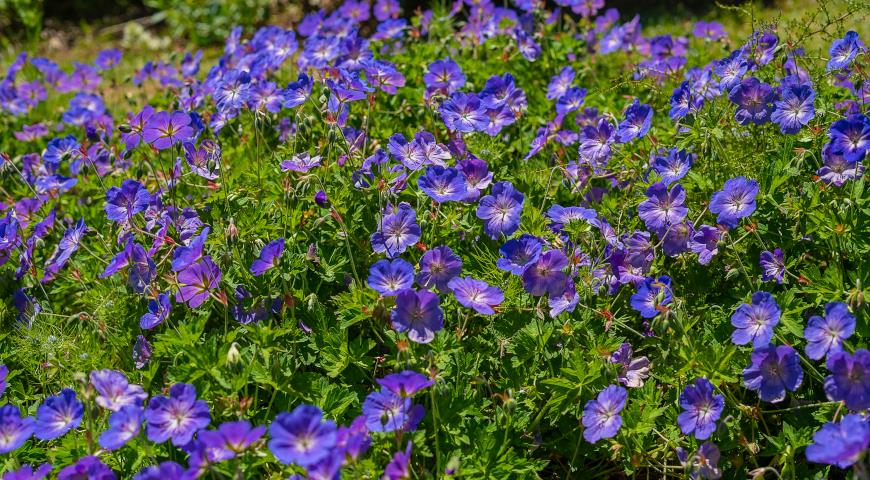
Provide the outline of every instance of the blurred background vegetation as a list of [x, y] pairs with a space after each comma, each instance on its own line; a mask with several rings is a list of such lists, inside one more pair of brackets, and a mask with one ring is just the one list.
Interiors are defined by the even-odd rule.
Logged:
[[[25, 51], [65, 63], [71, 58], [84, 59], [109, 46], [121, 46], [126, 53], [148, 57], [159, 54], [174, 53], [202, 48], [207, 59], [219, 55], [220, 47], [233, 26], [241, 24], [248, 35], [264, 23], [287, 27], [300, 20], [306, 12], [321, 9], [332, 10], [342, 0], [0, 0], [0, 65], [6, 65], [18, 52]], [[733, 39], [741, 39], [762, 25], [789, 22], [808, 24], [816, 20], [825, 20], [836, 27], [856, 28], [863, 38], [870, 34], [870, 27], [863, 21], [838, 24], [837, 19], [861, 11], [870, 11], [870, 0], [605, 0], [606, 8], [618, 8], [623, 23], [639, 13], [647, 33], [671, 33], [690, 30], [691, 23], [699, 19], [721, 21]], [[453, 0], [400, 0], [404, 16], [411, 16], [417, 10], [448, 3]], [[814, 41], [830, 43], [834, 31], [815, 37]], [[498, 5], [509, 5], [512, 0], [495, 0]], [[823, 11], [826, 19], [816, 18]]]
[[[233, 25], [237, 24], [254, 28], [277, 18], [287, 21], [298, 20], [305, 12], [322, 8], [331, 9], [337, 0], [70, 0], [0, 0], [0, 45], [7, 49], [16, 46], [37, 44], [41, 40], [52, 40], [54, 36], [81, 30], [85, 35], [106, 30], [114, 32], [127, 22], [137, 22], [146, 26], [159, 25], [166, 35], [176, 38], [185, 38], [200, 45], [221, 43]], [[624, 0], [606, 1], [606, 6], [616, 8], [629, 17], [638, 12], [644, 16], [673, 16], [690, 13], [694, 16], [702, 16], [723, 6], [740, 4], [740, 0], [682, 0], [675, 2]], [[401, 1], [405, 14], [430, 7], [433, 2], [423, 0]], [[775, 0], [763, 0], [756, 3], [761, 7], [769, 8]]]

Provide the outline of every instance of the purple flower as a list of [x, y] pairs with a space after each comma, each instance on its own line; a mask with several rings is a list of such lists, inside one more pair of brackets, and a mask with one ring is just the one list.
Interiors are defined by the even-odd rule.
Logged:
[[584, 101], [588, 90], [584, 88], [574, 87], [572, 88], [568, 88], [558, 99], [556, 106], [556, 111], [559, 115], [563, 116], [580, 109]]
[[581, 158], [590, 164], [596, 167], [600, 167], [606, 165], [611, 156], [611, 146], [614, 141], [616, 129], [606, 118], [601, 118], [596, 126], [588, 125], [581, 130], [579, 140], [580, 144], [579, 149], [579, 154]]
[[624, 120], [618, 124], [617, 139], [619, 143], [627, 143], [635, 139], [640, 138], [646, 135], [650, 128], [653, 115], [653, 109], [648, 105], [644, 104], [640, 104], [638, 99], [635, 99], [631, 105], [626, 109]]
[[468, 277], [462, 278], [456, 277], [449, 281], [448, 286], [452, 290], [457, 301], [464, 306], [473, 309], [479, 313], [485, 315], [491, 315], [495, 313], [493, 307], [501, 304], [504, 300], [504, 295], [501, 289], [491, 286], [485, 282]]
[[259, 258], [253, 261], [249, 271], [255, 276], [259, 276], [274, 267], [279, 263], [285, 247], [285, 239], [282, 237], [270, 242], [262, 248]]
[[750, 77], [743, 80], [731, 89], [729, 95], [729, 99], [738, 106], [735, 115], [735, 119], [742, 125], [746, 125], [750, 123], [761, 124], [768, 122], [773, 111], [772, 103], [776, 97], [776, 95], [771, 86], [760, 81], [754, 77]]
[[282, 161], [279, 168], [284, 172], [291, 171], [303, 173], [307, 173], [313, 168], [320, 166], [321, 158], [320, 156], [312, 156], [307, 152], [303, 152], [293, 156], [291, 159]]
[[714, 72], [720, 77], [720, 82], [719, 86], [724, 90], [730, 90], [739, 84], [743, 75], [747, 72], [749, 65], [745, 55], [743, 49], [739, 49], [734, 51], [727, 57], [719, 61], [714, 68]]
[[447, 246], [441, 245], [426, 251], [420, 260], [420, 273], [417, 274], [416, 281], [422, 287], [429, 289], [436, 288], [441, 291], [448, 291], [448, 282], [455, 277], [461, 274], [462, 268], [462, 259], [457, 255]]
[[113, 411], [118, 411], [123, 407], [129, 405], [141, 406], [143, 402], [148, 396], [144, 391], [141, 386], [129, 383], [127, 378], [123, 373], [105, 368], [104, 370], [92, 371], [90, 375], [91, 383], [98, 394], [96, 398], [96, 403], [103, 408]]
[[813, 443], [806, 447], [806, 457], [809, 462], [822, 464], [835, 465], [842, 469], [846, 469], [860, 460], [865, 454], [870, 444], [870, 424], [866, 418], [857, 414], [846, 414], [840, 422], [828, 422], [813, 434]]
[[477, 217], [485, 221], [484, 231], [490, 238], [495, 239], [501, 234], [508, 236], [512, 235], [519, 228], [524, 202], [524, 195], [515, 189], [510, 182], [502, 181], [494, 184], [490, 194], [480, 199], [476, 213]]
[[95, 456], [86, 456], [79, 459], [75, 464], [67, 466], [60, 471], [57, 478], [59, 480], [115, 480], [116, 476], [112, 470]]
[[723, 189], [714, 193], [709, 206], [711, 212], [718, 215], [717, 222], [729, 228], [733, 228], [738, 224], [739, 220], [752, 214], [756, 208], [756, 198], [759, 188], [757, 182], [741, 176], [730, 179], [724, 183]]
[[344, 452], [345, 458], [352, 462], [357, 460], [370, 448], [372, 441], [371, 435], [366, 425], [366, 415], [360, 415], [354, 419], [352, 423], [348, 426], [339, 426], [337, 434], [337, 448]]
[[174, 446], [182, 446], [187, 444], [198, 430], [206, 428], [210, 423], [210, 410], [205, 400], [197, 400], [195, 386], [179, 382], [170, 388], [169, 397], [155, 396], [149, 402], [144, 414], [147, 424], [147, 436], [150, 441], [157, 443], [163, 443], [171, 439]]
[[426, 155], [420, 143], [416, 140], [408, 141], [402, 133], [396, 133], [389, 138], [388, 147], [390, 154], [411, 171], [417, 171], [426, 161]]
[[778, 247], [772, 252], [765, 250], [760, 255], [759, 263], [763, 270], [762, 277], [762, 281], [776, 280], [778, 284], [781, 284], [786, 271], [782, 252]]
[[804, 335], [808, 342], [805, 352], [810, 359], [817, 360], [834, 353], [842, 351], [842, 343], [854, 333], [856, 325], [856, 319], [849, 311], [847, 305], [841, 302], [830, 302], [825, 305], [825, 317], [813, 316], [809, 319]]
[[414, 371], [406, 370], [399, 373], [390, 374], [381, 379], [376, 380], [382, 387], [396, 395], [404, 398], [411, 397], [420, 391], [433, 385], [434, 381], [430, 380], [425, 376]]
[[682, 221], [688, 215], [688, 208], [685, 204], [686, 193], [682, 185], [677, 184], [669, 191], [664, 183], [659, 182], [652, 185], [646, 191], [647, 199], [638, 205], [639, 217], [643, 220], [648, 228], [662, 235], [669, 227]]
[[130, 440], [138, 436], [141, 429], [141, 425], [144, 418], [142, 408], [137, 405], [127, 405], [111, 414], [108, 421], [110, 427], [100, 435], [99, 440], [100, 446], [110, 451], [119, 449]]
[[167, 461], [155, 466], [150, 466], [143, 469], [134, 476], [132, 480], [164, 480], [172, 478], [184, 478], [185, 471], [183, 467], [175, 462]]
[[751, 364], [743, 371], [744, 381], [747, 388], [758, 392], [762, 401], [774, 403], [782, 401], [785, 397], [786, 391], [795, 391], [802, 383], [803, 373], [797, 353], [791, 346], [785, 345], [777, 346], [773, 344], [769, 344], [754, 350], [751, 356]]
[[573, 82], [576, 74], [572, 67], [566, 65], [556, 76], [552, 77], [547, 89], [547, 94], [546, 98], [549, 100], [558, 100], [564, 95]]
[[826, 183], [839, 187], [845, 184], [849, 180], [861, 177], [865, 168], [858, 160], [849, 161], [841, 154], [832, 152], [832, 148], [830, 142], [822, 149], [823, 166], [817, 171], [817, 175]]
[[325, 208], [329, 206], [329, 199], [326, 194], [323, 190], [319, 190], [314, 196], [314, 201], [320, 208]]
[[311, 93], [313, 84], [310, 78], [306, 74], [301, 73], [296, 82], [291, 82], [283, 92], [284, 99], [283, 108], [293, 108], [303, 104], [307, 100]]
[[832, 44], [829, 51], [830, 59], [827, 65], [827, 71], [836, 70], [840, 70], [849, 66], [856, 56], [861, 46], [861, 42], [856, 32], [849, 30], [843, 38], [835, 40]]
[[142, 335], [138, 335], [133, 347], [132, 356], [137, 369], [141, 369], [147, 364], [151, 357], [152, 353], [152, 347], [146, 338]]
[[407, 289], [398, 293], [395, 307], [391, 313], [392, 328], [399, 332], [408, 332], [409, 339], [417, 343], [430, 343], [434, 338], [435, 334], [443, 328], [443, 312], [440, 306], [440, 301], [437, 295], [425, 289], [418, 291]]
[[391, 261], [383, 259], [378, 261], [370, 267], [368, 281], [369, 286], [383, 296], [387, 297], [396, 295], [401, 291], [413, 287], [414, 279], [414, 266], [399, 257]]
[[377, 392], [371, 392], [364, 401], [362, 407], [362, 412], [366, 419], [365, 425], [368, 430], [373, 432], [414, 431], [426, 412], [422, 406], [413, 404], [411, 398], [400, 396], [386, 389], [382, 389]]
[[200, 261], [189, 266], [182, 271], [178, 273], [178, 282], [180, 286], [176, 294], [176, 302], [182, 303], [187, 303], [190, 308], [195, 308], [201, 305], [209, 297], [211, 290], [217, 288], [221, 280], [222, 276], [220, 268], [213, 262], [209, 256], [205, 256]]
[[631, 307], [640, 313], [643, 318], [653, 318], [663, 311], [667, 311], [666, 305], [670, 304], [672, 300], [671, 285], [671, 278], [667, 276], [661, 276], [656, 279], [651, 277], [644, 280], [638, 287], [637, 292], [630, 297], [630, 303]]
[[569, 224], [575, 221], [582, 220], [589, 222], [593, 220], [597, 217], [597, 213], [594, 209], [577, 206], [565, 207], [555, 204], [548, 209], [546, 216], [550, 221], [550, 228], [555, 232], [560, 232]]
[[460, 201], [467, 197], [467, 193], [466, 180], [460, 171], [453, 167], [446, 168], [439, 166], [431, 166], [426, 169], [425, 174], [419, 177], [417, 183], [420, 189], [436, 202], [441, 203], [452, 201]]
[[149, 205], [151, 201], [151, 196], [145, 187], [139, 182], [131, 179], [127, 179], [122, 183], [121, 187], [111, 187], [106, 194], [106, 201], [104, 209], [108, 219], [115, 222], [126, 223], [133, 219], [134, 215], [145, 210]]
[[51, 464], [44, 463], [34, 470], [32, 466], [28, 464], [23, 465], [22, 467], [14, 471], [10, 471], [3, 476], [3, 480], [42, 480], [50, 474], [53, 468]]
[[289, 413], [283, 412], [277, 415], [269, 428], [271, 439], [268, 444], [269, 449], [282, 464], [295, 464], [306, 468], [315, 464], [328, 457], [332, 452], [337, 440], [337, 428], [334, 422], [330, 420], [323, 420], [323, 412], [315, 406], [302, 404]]
[[841, 155], [848, 161], [861, 161], [870, 147], [870, 119], [864, 115], [860, 114], [852, 114], [848, 118], [838, 120], [831, 125], [829, 131], [831, 153]]
[[59, 438], [71, 430], [77, 428], [81, 423], [84, 410], [82, 403], [78, 401], [75, 391], [68, 388], [61, 391], [58, 395], [48, 397], [37, 410], [34, 434], [38, 439], [47, 441]]
[[693, 384], [687, 385], [678, 399], [683, 410], [677, 417], [677, 422], [683, 434], [692, 434], [699, 440], [706, 440], [716, 429], [716, 423], [720, 417], [724, 408], [724, 397], [720, 395], [714, 395], [714, 386], [707, 378], [697, 378]]
[[422, 77], [427, 87], [427, 91], [432, 90], [438, 90], [442, 91], [444, 95], [451, 95], [465, 85], [466, 78], [458, 64], [448, 57], [442, 60], [438, 60], [430, 64], [427, 73]]
[[706, 225], [702, 225], [694, 234], [692, 238], [689, 242], [689, 248], [699, 255], [699, 263], [706, 266], [718, 252], [718, 245], [721, 235], [718, 228]]
[[702, 21], [697, 21], [694, 25], [692, 35], [696, 37], [711, 41], [718, 40], [727, 36], [724, 30], [724, 26], [720, 23], [714, 21], [710, 22]]
[[649, 377], [650, 363], [646, 356], [634, 358], [632, 346], [628, 343], [622, 343], [618, 349], [612, 353], [609, 360], [611, 364], [619, 365], [619, 370], [617, 378], [619, 383], [630, 388], [639, 388], [643, 386], [645, 379]]
[[185, 112], [179, 111], [175, 111], [171, 113], [163, 111], [156, 113], [149, 118], [142, 134], [144, 140], [158, 150], [165, 150], [172, 147], [177, 143], [193, 138], [194, 130], [191, 124], [191, 116]]
[[816, 93], [809, 85], [782, 86], [780, 98], [774, 102], [774, 110], [770, 117], [771, 121], [779, 125], [783, 134], [795, 134], [799, 132], [801, 128], [809, 123], [815, 116], [814, 102]]
[[523, 288], [532, 295], [537, 296], [549, 295], [550, 296], [557, 296], [562, 294], [566, 290], [568, 277], [564, 270], [570, 263], [566, 255], [560, 250], [550, 250], [540, 255], [537, 261], [533, 264], [529, 264], [522, 274]]
[[755, 349], [769, 345], [773, 335], [773, 329], [779, 322], [782, 311], [771, 294], [764, 292], [755, 292], [752, 296], [751, 304], [741, 304], [731, 317], [731, 322], [735, 329], [732, 335], [732, 342], [737, 345], [745, 345], [751, 341]]
[[693, 164], [694, 160], [694, 155], [684, 150], [679, 150], [675, 147], [668, 150], [667, 156], [657, 155], [652, 164], [652, 168], [661, 178], [663, 183], [667, 185], [680, 180], [686, 175]]
[[624, 408], [627, 397], [627, 391], [623, 388], [612, 384], [600, 392], [597, 398], [586, 403], [582, 418], [582, 423], [585, 428], [583, 434], [584, 439], [591, 443], [595, 443], [599, 440], [614, 437], [622, 426], [622, 418], [619, 414]]
[[476, 94], [454, 93], [449, 99], [442, 103], [439, 110], [443, 121], [449, 130], [465, 133], [485, 130], [489, 122], [489, 119], [486, 113], [486, 108], [482, 103]]
[[709, 480], [717, 480], [722, 477], [722, 472], [718, 467], [718, 463], [720, 459], [720, 452], [715, 443], [707, 442], [700, 446], [691, 459], [688, 456], [687, 452], [680, 447], [676, 448], [679, 461], [688, 469], [690, 479], [695, 480], [699, 478]]
[[154, 328], [162, 323], [168, 317], [171, 310], [171, 299], [169, 292], [159, 293], [157, 299], [150, 300], [148, 306], [148, 313], [142, 315], [140, 319], [140, 329], [147, 330]]
[[844, 351], [834, 352], [828, 356], [826, 365], [831, 374], [825, 378], [824, 386], [827, 397], [832, 401], [843, 401], [848, 409], [853, 411], [864, 410], [870, 408], [870, 351], [858, 348], [852, 356]]
[[239, 453], [243, 452], [264, 435], [266, 431], [266, 426], [260, 426], [254, 427], [249, 421], [241, 420], [242, 421], [227, 422], [218, 426], [217, 430], [202, 431], [198, 435], [198, 439], [204, 441], [208, 449], [211, 451], [209, 455], [213, 461], [220, 461], [233, 458]]
[[187, 141], [182, 144], [185, 152], [185, 160], [192, 172], [208, 180], [214, 180], [218, 178], [220, 174], [222, 152], [220, 146], [210, 139], [202, 140], [199, 149], [191, 142]]
[[372, 234], [370, 240], [374, 251], [378, 253], [386, 253], [388, 258], [394, 258], [419, 241], [422, 231], [417, 223], [416, 214], [412, 207], [407, 202], [401, 202], [397, 208], [388, 206], [385, 210], [376, 232]]
[[405, 451], [399, 451], [395, 453], [390, 462], [385, 469], [382, 480], [407, 480], [411, 479], [410, 463], [412, 447], [412, 442], [408, 441]]
[[33, 435], [35, 426], [35, 420], [31, 417], [21, 417], [21, 413], [18, 407], [9, 404], [0, 406], [0, 454], [5, 454], [14, 451], [20, 447]]
[[509, 272], [514, 275], [521, 275], [527, 266], [537, 262], [541, 254], [543, 243], [536, 237], [528, 234], [524, 234], [517, 238], [509, 240], [498, 249], [501, 256], [497, 261], [496, 265], [499, 269]]

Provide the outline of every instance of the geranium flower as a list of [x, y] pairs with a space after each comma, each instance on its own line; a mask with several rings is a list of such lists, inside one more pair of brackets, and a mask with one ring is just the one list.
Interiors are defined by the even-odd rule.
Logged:
[[259, 258], [254, 260], [250, 268], [250, 272], [255, 276], [259, 276], [263, 274], [267, 271], [275, 267], [279, 263], [285, 247], [285, 239], [282, 237], [270, 242], [262, 248]]
[[434, 338], [435, 334], [443, 328], [443, 321], [444, 315], [440, 305], [439, 296], [425, 289], [418, 291], [407, 289], [398, 293], [395, 307], [391, 313], [392, 328], [399, 332], [407, 332], [409, 339], [417, 343], [430, 343]]
[[676, 185], [669, 191], [664, 183], [659, 182], [652, 185], [646, 191], [647, 199], [638, 205], [639, 216], [650, 230], [663, 233], [671, 226], [683, 221], [688, 213], [688, 208], [685, 204], [685, 191], [681, 184]]
[[718, 252], [718, 244], [721, 238], [718, 228], [707, 225], [702, 225], [694, 234], [692, 238], [689, 242], [689, 248], [699, 255], [699, 263], [706, 266]]
[[808, 342], [805, 352], [810, 359], [817, 360], [834, 353], [842, 351], [842, 343], [854, 333], [856, 326], [856, 319], [849, 311], [847, 305], [841, 302], [830, 302], [825, 305], [825, 317], [813, 316], [809, 319], [804, 335]]
[[374, 251], [378, 253], [386, 253], [388, 258], [393, 258], [401, 254], [409, 247], [419, 241], [422, 232], [416, 220], [416, 213], [408, 203], [402, 201], [397, 208], [389, 206], [385, 209], [377, 231], [372, 234], [370, 240]]
[[412, 442], [408, 441], [405, 451], [400, 451], [396, 452], [386, 467], [382, 479], [385, 480], [410, 480], [412, 473], [410, 469], [410, 465], [412, 446]]
[[831, 374], [825, 378], [824, 387], [828, 398], [832, 401], [843, 401], [848, 409], [854, 411], [864, 410], [870, 408], [870, 351], [863, 349], [858, 349], [851, 355], [844, 351], [835, 352], [828, 355], [826, 365]]
[[867, 151], [870, 146], [870, 119], [864, 115], [860, 114], [853, 114], [846, 118], [835, 121], [829, 128], [829, 135], [830, 139], [831, 153], [842, 155], [846, 161], [861, 161], [865, 156]]
[[638, 99], [635, 99], [631, 105], [626, 109], [623, 121], [619, 123], [616, 136], [619, 143], [627, 143], [631, 141], [642, 137], [646, 135], [650, 128], [653, 115], [653, 109], [648, 105], [644, 104], [640, 104]]
[[44, 463], [34, 470], [32, 466], [27, 463], [17, 470], [7, 472], [3, 478], [3, 480], [41, 480], [47, 477], [51, 472], [53, 468], [51, 464]]
[[627, 391], [623, 388], [612, 384], [600, 392], [597, 398], [586, 403], [582, 417], [582, 423], [585, 428], [583, 434], [584, 439], [591, 443], [595, 443], [601, 439], [611, 438], [615, 436], [621, 427], [623, 418], [619, 415], [625, 405], [627, 397]]
[[422, 287], [429, 289], [436, 288], [442, 292], [449, 290], [448, 282], [462, 273], [462, 259], [457, 255], [448, 247], [444, 245], [440, 245], [425, 252], [419, 262], [420, 270], [416, 277], [416, 282]]
[[81, 458], [75, 463], [64, 468], [58, 473], [57, 480], [79, 480], [83, 479], [92, 480], [116, 480], [116, 475], [109, 467], [100, 461], [98, 457], [94, 456], [86, 456]]
[[560, 295], [566, 290], [568, 277], [563, 270], [569, 266], [569, 261], [566, 255], [560, 250], [550, 250], [540, 255], [538, 259], [535, 263], [530, 263], [521, 275], [524, 289], [533, 296], [541, 296], [545, 295], [554, 296]]
[[737, 345], [742, 345], [752, 342], [754, 348], [767, 346], [773, 337], [773, 329], [779, 322], [782, 311], [771, 294], [764, 292], [755, 292], [752, 296], [751, 304], [741, 304], [731, 317], [731, 322], [735, 329], [732, 335], [732, 342]]
[[277, 415], [269, 428], [271, 439], [268, 444], [269, 449], [282, 464], [295, 464], [306, 468], [313, 465], [329, 456], [336, 444], [337, 436], [337, 427], [333, 421], [323, 419], [323, 412], [317, 407], [310, 405], [299, 405], [291, 413], [284, 412]]
[[399, 257], [391, 261], [383, 259], [378, 261], [370, 267], [369, 274], [367, 281], [370, 287], [383, 296], [395, 296], [401, 291], [413, 287], [414, 279], [414, 266]]
[[525, 198], [523, 194], [515, 189], [510, 182], [502, 181], [494, 184], [490, 194], [480, 199], [476, 213], [477, 217], [485, 221], [484, 232], [494, 240], [501, 234], [508, 236], [512, 235], [519, 227]]
[[730, 228], [736, 227], [740, 219], [750, 215], [756, 210], [756, 198], [759, 188], [757, 182], [741, 176], [726, 180], [722, 190], [715, 192], [712, 197], [709, 208], [712, 213], [717, 214], [717, 222]]
[[192, 138], [194, 134], [194, 130], [191, 124], [191, 116], [185, 112], [179, 111], [175, 111], [171, 113], [163, 111], [156, 113], [149, 118], [142, 134], [144, 140], [157, 150], [165, 150], [172, 147], [176, 144]]
[[125, 373], [107, 369], [96, 371], [92, 371], [90, 375], [91, 384], [98, 394], [95, 400], [98, 405], [112, 411], [118, 411], [123, 407], [129, 405], [136, 405], [141, 406], [143, 402], [148, 396], [141, 386], [129, 383]]
[[861, 177], [863, 175], [864, 165], [860, 162], [856, 160], [849, 161], [840, 153], [833, 153], [831, 143], [827, 143], [823, 148], [822, 152], [823, 164], [816, 173], [825, 183], [839, 187], [843, 185], [848, 181]]
[[787, 391], [796, 391], [802, 382], [803, 374], [799, 358], [795, 350], [787, 345], [779, 345], [770, 344], [753, 350], [750, 366], [743, 370], [744, 381], [747, 388], [758, 392], [761, 401], [776, 403], [784, 399]]
[[759, 263], [762, 269], [762, 281], [766, 282], [772, 280], [776, 280], [778, 284], [781, 284], [786, 272], [783, 254], [781, 249], [777, 248], [772, 252], [765, 250], [760, 254]]
[[770, 121], [770, 117], [773, 111], [773, 105], [776, 95], [771, 86], [762, 82], [754, 77], [750, 77], [743, 80], [729, 91], [729, 99], [738, 107], [735, 113], [735, 118], [739, 124], [744, 125], [751, 123], [760, 125]]
[[171, 298], [169, 292], [159, 293], [157, 299], [150, 300], [148, 306], [148, 313], [143, 314], [140, 320], [140, 328], [147, 330], [154, 328], [162, 323], [168, 317], [171, 310]]
[[827, 71], [836, 70], [840, 70], [849, 66], [854, 59], [861, 47], [861, 42], [857, 32], [849, 30], [842, 39], [835, 40], [831, 45], [829, 52], [830, 58], [827, 64]]
[[195, 386], [179, 382], [170, 388], [169, 397], [155, 396], [149, 401], [144, 414], [147, 425], [147, 436], [150, 441], [157, 443], [163, 443], [171, 439], [174, 446], [182, 446], [188, 443], [196, 432], [207, 427], [210, 423], [210, 410], [205, 400], [197, 400]]
[[826, 422], [813, 436], [813, 443], [806, 447], [806, 457], [809, 462], [822, 464], [835, 465], [842, 469], [848, 468], [860, 460], [870, 446], [870, 424], [864, 416], [856, 414], [847, 414], [838, 422]]
[[414, 431], [425, 414], [425, 409], [420, 405], [413, 405], [411, 398], [400, 396], [383, 387], [380, 391], [370, 393], [363, 402], [362, 413], [366, 417], [365, 426], [370, 432]]
[[216, 289], [220, 283], [222, 276], [220, 268], [213, 262], [209, 256], [205, 256], [198, 263], [194, 263], [178, 273], [178, 282], [180, 286], [176, 294], [176, 302], [183, 303], [187, 303], [190, 308], [195, 308], [200, 306], [209, 297], [211, 290]]
[[775, 107], [770, 120], [780, 126], [780, 130], [785, 134], [795, 134], [799, 132], [801, 128], [809, 123], [815, 116], [814, 102], [816, 93], [810, 85], [795, 85], [791, 86], [783, 86], [781, 90], [780, 98], [773, 103]]
[[135, 405], [127, 405], [112, 413], [108, 420], [109, 428], [100, 435], [99, 440], [100, 446], [110, 451], [119, 449], [129, 441], [139, 435], [144, 417], [141, 406]]
[[720, 458], [720, 452], [716, 444], [711, 442], [704, 442], [698, 449], [690, 459], [687, 453], [682, 447], [677, 447], [677, 454], [679, 462], [687, 467], [689, 476], [692, 480], [700, 479], [711, 480], [717, 480], [721, 477], [722, 473], [718, 466]]
[[426, 376], [411, 370], [406, 370], [401, 372], [387, 375], [384, 377], [376, 380], [377, 383], [387, 390], [400, 397], [404, 398], [413, 396], [418, 392], [433, 385], [435, 381], [429, 380]]
[[495, 313], [493, 307], [501, 304], [504, 300], [504, 295], [501, 289], [490, 285], [483, 281], [474, 279], [470, 277], [461, 278], [456, 277], [448, 282], [448, 287], [453, 290], [454, 295], [457, 301], [464, 306], [473, 309], [479, 313], [485, 315], [491, 315]]
[[9, 404], [0, 406], [0, 454], [5, 454], [14, 451], [20, 447], [33, 435], [35, 427], [35, 420], [31, 417], [21, 417], [21, 413], [19, 408]]
[[454, 93], [449, 99], [442, 103], [439, 110], [442, 118], [447, 128], [453, 131], [465, 133], [484, 130], [489, 122], [486, 112], [486, 108], [476, 94]]
[[622, 343], [618, 349], [612, 353], [609, 359], [610, 363], [619, 366], [619, 371], [617, 377], [618, 382], [623, 385], [630, 388], [639, 388], [643, 386], [645, 379], [649, 377], [650, 361], [644, 356], [633, 358], [633, 350], [631, 344], [627, 343]]
[[34, 435], [41, 440], [49, 441], [61, 437], [71, 430], [77, 428], [81, 423], [84, 411], [82, 403], [77, 399], [75, 391], [68, 388], [63, 390], [57, 395], [48, 397], [37, 410]]
[[426, 169], [425, 174], [419, 177], [417, 183], [420, 189], [436, 202], [441, 203], [452, 201], [460, 201], [466, 198], [467, 194], [466, 180], [460, 171], [451, 167], [446, 168], [438, 166], [431, 166]]
[[683, 434], [692, 434], [699, 440], [706, 440], [716, 429], [716, 424], [724, 408], [724, 396], [714, 394], [714, 388], [711, 382], [705, 378], [697, 378], [695, 382], [686, 386], [679, 399], [683, 412], [678, 415], [677, 422]]
[[664, 306], [670, 304], [673, 298], [671, 291], [671, 278], [667, 276], [661, 276], [657, 278], [647, 278], [638, 287], [637, 292], [630, 297], [630, 303], [631, 307], [640, 313], [643, 318], [653, 318], [663, 311]]

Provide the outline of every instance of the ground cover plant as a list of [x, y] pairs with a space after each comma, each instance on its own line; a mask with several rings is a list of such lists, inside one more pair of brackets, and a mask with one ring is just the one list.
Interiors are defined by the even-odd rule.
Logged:
[[596, 0], [569, 2], [457, 2], [405, 13], [394, 0], [347, 1], [333, 10], [309, 13], [299, 24], [231, 31], [221, 51], [178, 50], [145, 58], [108, 45], [93, 58], [55, 62], [26, 51], [8, 61], [0, 87], [0, 468], [4, 479], [331, 478], [815, 478], [868, 477], [870, 362], [867, 299], [870, 201], [862, 174], [870, 140], [870, 62], [862, 37], [868, 16], [867, 4], [818, 5], [792, 21], [755, 20], [751, 7], [727, 11], [749, 26], [739, 37], [714, 21], [684, 22], [684, 29], [647, 27]]

